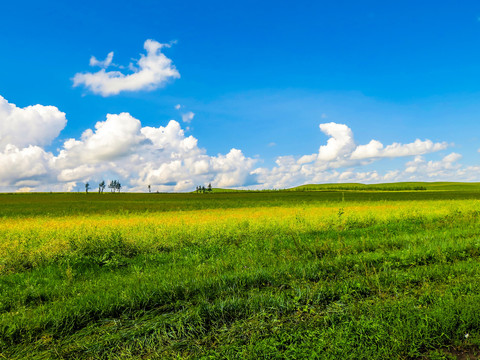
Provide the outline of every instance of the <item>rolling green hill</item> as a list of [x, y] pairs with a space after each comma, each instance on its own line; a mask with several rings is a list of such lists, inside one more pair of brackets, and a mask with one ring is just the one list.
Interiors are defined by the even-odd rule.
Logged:
[[480, 191], [480, 183], [454, 182], [398, 182], [396, 183], [364, 184], [358, 183], [342, 183], [320, 184], [308, 184], [288, 189], [292, 191], [311, 191], [334, 190], [353, 190], [360, 191], [358, 190], [377, 191], [400, 191], [423, 190], [436, 190], [443, 191], [447, 190], [464, 191]]
[[238, 190], [232, 189], [214, 188], [212, 192], [216, 193], [231, 192], [251, 192], [286, 191], [362, 191], [418, 191], [422, 190], [437, 191], [480, 191], [480, 182], [396, 182], [394, 183], [363, 184], [361, 183], [338, 183], [316, 184], [307, 184], [291, 188], [275, 190], [271, 189], [261, 190]]

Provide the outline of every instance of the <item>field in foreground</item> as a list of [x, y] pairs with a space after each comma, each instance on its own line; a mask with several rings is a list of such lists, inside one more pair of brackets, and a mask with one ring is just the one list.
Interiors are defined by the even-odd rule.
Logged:
[[478, 357], [480, 342], [480, 192], [471, 189], [460, 191], [350, 191], [198, 194], [60, 194], [0, 195], [0, 358], [21, 359], [237, 358], [241, 359], [310, 358], [333, 359], [462, 359]]

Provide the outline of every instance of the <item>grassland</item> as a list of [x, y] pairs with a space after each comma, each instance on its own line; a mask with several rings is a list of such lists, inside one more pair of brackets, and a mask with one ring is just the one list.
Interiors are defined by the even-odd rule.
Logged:
[[396, 183], [370, 184], [353, 183], [331, 184], [314, 184], [298, 186], [287, 190], [294, 191], [311, 191], [334, 190], [374, 191], [405, 191], [426, 190], [441, 191], [439, 190], [448, 191], [480, 191], [480, 183], [445, 182], [398, 182]]
[[450, 189], [411, 191], [339, 190], [189, 194], [0, 194], [0, 359], [150, 359], [228, 358], [249, 359], [448, 359], [473, 357], [480, 352], [480, 189], [476, 186]]

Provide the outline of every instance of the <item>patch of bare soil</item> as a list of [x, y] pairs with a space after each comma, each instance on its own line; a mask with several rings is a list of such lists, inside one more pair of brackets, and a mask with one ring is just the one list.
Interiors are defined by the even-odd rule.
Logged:
[[444, 350], [444, 352], [453, 356], [458, 360], [479, 360], [480, 358], [480, 349], [477, 347], [468, 346], [470, 347], [454, 347], [447, 349]]

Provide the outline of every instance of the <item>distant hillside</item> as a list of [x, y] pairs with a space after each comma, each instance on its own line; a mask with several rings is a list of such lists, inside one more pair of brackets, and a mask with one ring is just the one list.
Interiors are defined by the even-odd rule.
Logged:
[[308, 184], [286, 189], [274, 190], [240, 190], [216, 188], [212, 189], [212, 192], [216, 193], [231, 192], [284, 191], [418, 191], [427, 190], [432, 191], [436, 190], [441, 191], [480, 191], [480, 183], [476, 182], [398, 182], [396, 183], [362, 184], [363, 183], [340, 183], [318, 184]]
[[417, 191], [426, 190], [454, 190], [459, 191], [466, 190], [473, 191], [477, 190], [480, 191], [480, 183], [454, 182], [400, 182], [396, 183], [367, 184], [355, 183], [349, 183], [317, 184], [309, 184], [287, 189], [291, 191], [309, 191], [342, 190], [347, 191], [351, 190], [356, 191], [408, 191], [419, 190]]

